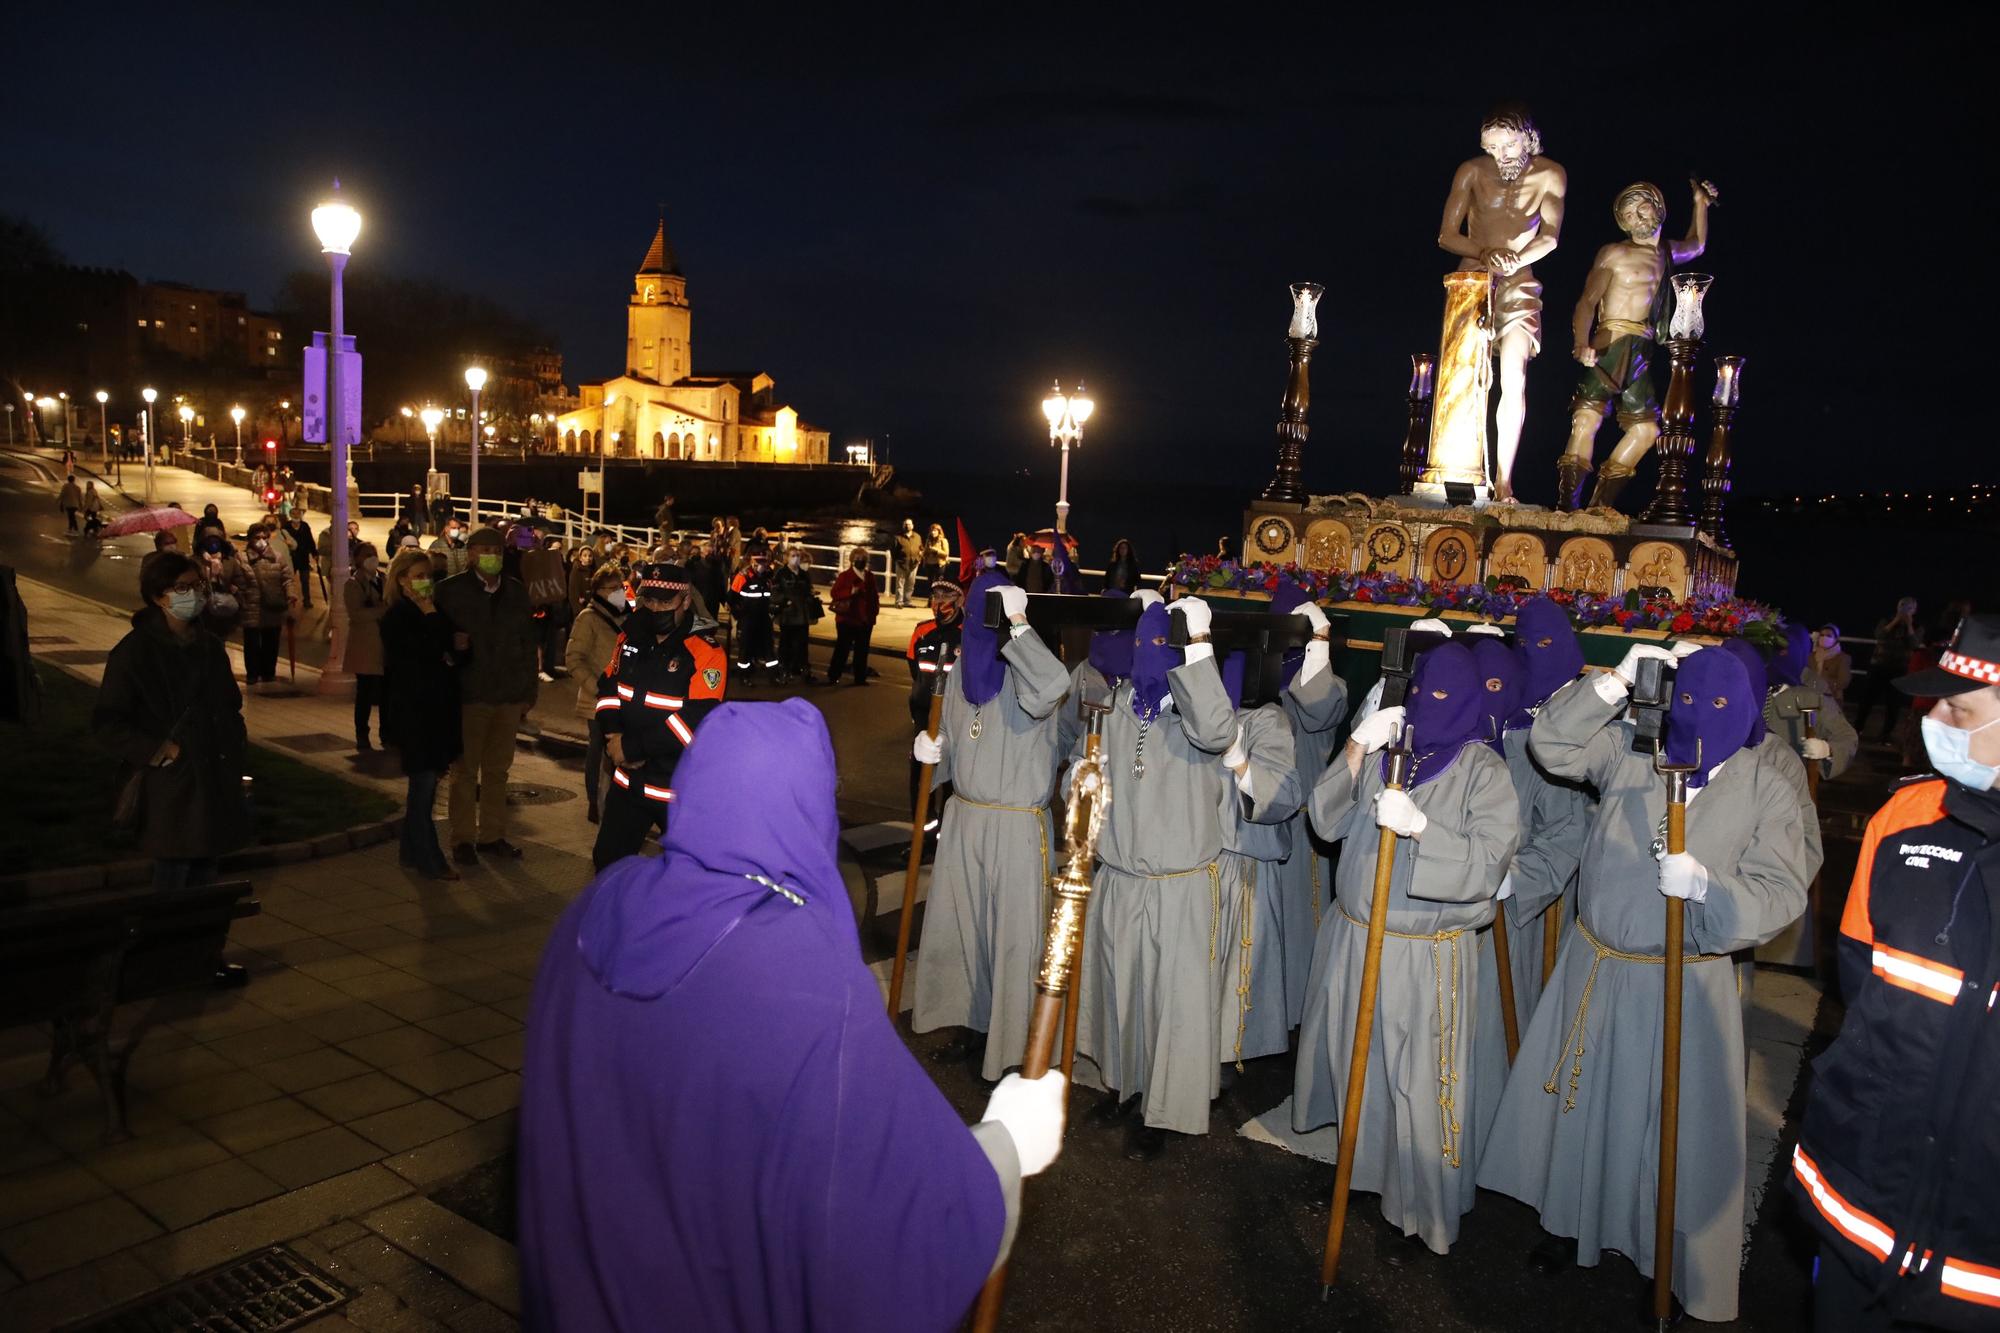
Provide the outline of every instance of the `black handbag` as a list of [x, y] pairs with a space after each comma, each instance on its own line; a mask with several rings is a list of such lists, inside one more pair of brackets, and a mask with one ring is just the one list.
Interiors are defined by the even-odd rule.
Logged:
[[[115, 800], [112, 815], [113, 829], [124, 834], [137, 830], [142, 812], [144, 780], [147, 772], [155, 766], [149, 763], [135, 766], [122, 784]], [[182, 725], [199, 698], [200, 680], [200, 667], [190, 676], [190, 698], [170, 727], [162, 743], [175, 740]]]

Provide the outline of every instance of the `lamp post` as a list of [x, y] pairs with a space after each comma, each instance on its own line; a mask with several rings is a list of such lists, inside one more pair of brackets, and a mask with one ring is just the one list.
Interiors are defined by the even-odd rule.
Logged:
[[64, 435], [64, 446], [66, 453], [73, 448], [73, 425], [70, 398], [66, 391], [59, 391], [57, 396], [60, 401], [63, 415]]
[[245, 409], [239, 405], [233, 405], [229, 414], [234, 424], [236, 439], [236, 449], [235, 466], [242, 467], [243, 463], [241, 430], [246, 414]]
[[35, 395], [31, 392], [24, 391], [23, 396], [27, 406], [24, 412], [25, 420], [24, 438], [27, 445], [32, 448], [37, 444], [38, 424], [35, 413]]
[[[529, 415], [533, 429], [533, 438], [536, 448], [540, 448], [543, 418], [540, 412], [534, 412]], [[523, 456], [524, 460], [530, 451], [528, 445], [524, 443]]]
[[419, 415], [426, 430], [429, 442], [429, 473], [436, 474], [436, 454], [437, 432], [445, 414], [434, 406], [427, 405]]
[[145, 406], [143, 417], [144, 457], [146, 476], [146, 500], [149, 505], [154, 502], [153, 450], [153, 406], [157, 398], [157, 390], [149, 386], [141, 390]]
[[289, 400], [281, 400], [279, 405], [280, 435], [280, 442], [283, 447], [289, 449], [289, 424], [290, 404]]
[[183, 403], [178, 410], [178, 414], [183, 423], [183, 455], [191, 453], [191, 424], [195, 414], [194, 410], [190, 405]]
[[7, 445], [11, 448], [13, 444], [13, 435], [12, 426], [15, 409], [10, 401], [4, 407], [6, 417], [7, 437]]
[[471, 410], [469, 421], [470, 475], [470, 523], [474, 528], [478, 527], [480, 491], [479, 481], [480, 433], [480, 419], [479, 404], [480, 394], [487, 381], [488, 373], [484, 366], [474, 365], [465, 369], [464, 378], [470, 392]]
[[312, 210], [311, 222], [330, 268], [330, 343], [327, 360], [326, 417], [330, 447], [330, 551], [322, 552], [322, 559], [330, 559], [330, 583], [333, 593], [327, 598], [329, 645], [319, 684], [321, 694], [344, 694], [354, 689], [353, 675], [344, 667], [348, 623], [343, 590], [349, 575], [348, 516], [348, 445], [343, 386], [344, 308], [342, 285], [343, 270], [362, 225], [361, 215], [341, 199], [336, 178], [332, 197]]
[[408, 436], [414, 414], [413, 409], [407, 405], [400, 407], [400, 414], [404, 421], [403, 441], [406, 445], [409, 441]]
[[1066, 520], [1070, 508], [1067, 498], [1067, 479], [1069, 456], [1072, 447], [1080, 447], [1083, 425], [1094, 411], [1094, 401], [1087, 396], [1081, 383], [1072, 395], [1065, 396], [1057, 380], [1050, 396], [1041, 405], [1050, 427], [1050, 444], [1061, 449], [1059, 495], [1056, 507], [1056, 534], [1067, 534]]
[[94, 396], [100, 408], [100, 429], [101, 461], [108, 472], [110, 456], [108, 445], [107, 406], [109, 396], [107, 391], [101, 389], [95, 392]]

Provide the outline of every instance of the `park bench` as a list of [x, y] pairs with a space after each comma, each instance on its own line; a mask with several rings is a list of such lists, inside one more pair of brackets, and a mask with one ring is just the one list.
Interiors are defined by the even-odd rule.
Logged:
[[69, 1063], [80, 1062], [92, 1071], [104, 1102], [106, 1141], [125, 1136], [122, 1058], [111, 1049], [112, 1017], [117, 1004], [212, 986], [232, 921], [260, 912], [249, 881], [230, 881], [162, 893], [149, 886], [17, 900], [0, 905], [0, 1028], [48, 1022], [52, 1027], [51, 1055], [43, 1086], [45, 1096], [58, 1092]]

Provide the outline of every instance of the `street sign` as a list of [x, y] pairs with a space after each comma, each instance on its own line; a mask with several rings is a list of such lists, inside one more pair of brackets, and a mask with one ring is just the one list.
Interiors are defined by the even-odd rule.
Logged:
[[[328, 439], [326, 422], [327, 364], [326, 360], [327, 334], [315, 330], [311, 346], [305, 349], [302, 392], [302, 438], [308, 442], [324, 444]], [[358, 442], [361, 423], [362, 357], [354, 348], [354, 335], [343, 335], [341, 355], [343, 409], [342, 416], [348, 445]]]
[[603, 489], [603, 473], [599, 470], [586, 469], [578, 473], [578, 484], [581, 491], [588, 494], [601, 494]]

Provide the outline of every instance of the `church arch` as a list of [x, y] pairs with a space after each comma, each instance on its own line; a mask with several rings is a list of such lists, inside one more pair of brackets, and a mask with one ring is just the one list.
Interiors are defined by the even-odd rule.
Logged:
[[576, 430], [572, 429], [565, 432], [563, 436], [563, 451], [572, 454], [578, 452], [578, 436]]

